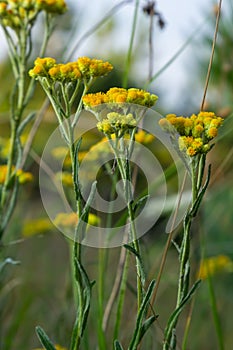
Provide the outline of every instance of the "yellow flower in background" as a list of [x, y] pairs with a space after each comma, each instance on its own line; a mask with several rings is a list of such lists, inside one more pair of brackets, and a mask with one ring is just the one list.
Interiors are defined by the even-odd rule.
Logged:
[[[72, 213], [58, 213], [54, 220], [55, 225], [65, 228], [75, 228], [78, 222], [78, 217], [76, 213], [72, 212]], [[95, 226], [99, 225], [100, 221], [100, 218], [99, 218], [95, 215], [91, 213], [90, 213], [88, 217], [88, 224]]]
[[68, 187], [73, 187], [73, 180], [71, 172], [63, 171], [64, 172], [60, 172], [56, 173], [56, 179], [61, 179], [63, 185], [64, 185]]
[[[72, 165], [71, 160], [69, 153], [69, 151], [67, 147], [60, 146], [58, 147], [54, 147], [56, 148], [52, 149], [51, 153], [54, 158], [58, 160], [63, 161], [63, 166], [66, 168], [71, 168]], [[87, 151], [79, 151], [78, 154], [78, 160], [81, 162], [87, 153]]]
[[[10, 145], [11, 141], [10, 138], [4, 138], [0, 137], [0, 158], [7, 159], [9, 155]], [[25, 145], [28, 136], [26, 134], [22, 134], [20, 138], [20, 141], [22, 145]]]
[[157, 96], [146, 91], [139, 89], [133, 88], [127, 89], [114, 87], [110, 89], [105, 93], [88, 94], [83, 97], [83, 102], [86, 107], [91, 108], [103, 103], [131, 103], [136, 104], [147, 107], [152, 107], [156, 102], [158, 98]]
[[140, 129], [139, 131], [135, 133], [135, 141], [145, 145], [151, 143], [155, 138], [155, 136], [144, 131], [145, 130]]
[[33, 24], [38, 14], [42, 11], [52, 14], [63, 14], [67, 10], [67, 6], [65, 0], [24, 0], [20, 1], [16, 0], [17, 1], [11, 0], [4, 0], [0, 2], [0, 20], [2, 25], [6, 27], [10, 27], [13, 29], [18, 30], [19, 28], [27, 26]]
[[34, 178], [34, 176], [29, 172], [25, 172], [21, 169], [20, 169], [16, 171], [16, 175], [20, 184], [24, 184], [30, 182], [32, 182]]
[[233, 272], [233, 262], [228, 256], [222, 255], [217, 255], [219, 256], [215, 256], [208, 258], [204, 259], [202, 263], [201, 264], [198, 275], [198, 278], [203, 279], [207, 279], [208, 275], [212, 276], [218, 273], [225, 272]]
[[25, 221], [22, 228], [22, 233], [23, 237], [30, 237], [36, 235], [44, 234], [48, 232], [54, 228], [54, 227], [52, 223], [49, 219], [50, 218], [40, 218], [38, 219], [33, 219]]
[[83, 98], [83, 102], [86, 107], [94, 107], [101, 104], [105, 103], [107, 101], [106, 99], [106, 95], [104, 93], [100, 92], [96, 93], [90, 93], [84, 96]]
[[180, 150], [185, 152], [188, 156], [192, 157], [198, 154], [207, 153], [211, 148], [209, 143], [218, 133], [218, 128], [223, 124], [223, 118], [216, 116], [214, 112], [201, 112], [196, 115], [194, 114], [189, 117], [177, 116], [174, 114], [168, 114], [166, 118], [162, 118], [159, 122], [162, 129], [169, 133], [173, 134], [174, 130], [180, 135], [178, 139], [179, 146]]
[[[15, 173], [15, 168], [13, 165], [12, 170], [12, 178], [15, 174], [20, 184], [24, 184], [33, 181], [34, 177], [33, 176], [30, 172], [25, 172], [21, 169], [16, 170], [16, 172]], [[6, 165], [0, 165], [0, 185], [4, 184], [4, 183], [6, 179], [8, 166]]]
[[[55, 345], [54, 345], [56, 350], [68, 350], [68, 349], [57, 344]], [[44, 348], [35, 348], [37, 349], [32, 349], [35, 350], [44, 350]]]
[[67, 11], [67, 6], [65, 1], [63, 0], [35, 0], [35, 5], [39, 10], [43, 10], [48, 13], [61, 14], [62, 14]]

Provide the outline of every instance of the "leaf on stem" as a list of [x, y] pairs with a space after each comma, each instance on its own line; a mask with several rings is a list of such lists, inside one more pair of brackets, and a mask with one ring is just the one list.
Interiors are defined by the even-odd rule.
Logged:
[[41, 343], [44, 347], [47, 350], [56, 350], [52, 342], [47, 335], [43, 329], [39, 326], [36, 327], [36, 332], [39, 339]]
[[138, 264], [140, 271], [140, 273], [141, 283], [143, 287], [145, 284], [145, 273], [142, 260], [140, 255], [133, 246], [126, 244], [123, 246], [133, 254], [136, 256]]
[[137, 211], [141, 209], [145, 204], [149, 197], [149, 195], [146, 195], [142, 197], [137, 200], [133, 205], [134, 216], [137, 212]]
[[114, 350], [124, 350], [122, 346], [118, 340], [115, 340], [114, 343]]
[[167, 339], [169, 334], [171, 334], [171, 332], [176, 323], [179, 316], [183, 309], [187, 303], [191, 298], [199, 286], [201, 282], [201, 280], [197, 280], [199, 281], [196, 281], [186, 296], [186, 297], [183, 298], [180, 304], [174, 311], [171, 315], [168, 321], [167, 326], [165, 330], [165, 340]]
[[146, 331], [147, 331], [149, 327], [155, 319], [155, 317], [151, 318], [151, 317], [144, 322], [143, 321], [152, 295], [154, 290], [155, 284], [155, 280], [152, 280], [143, 299], [141, 306], [139, 310], [136, 322], [136, 325], [132, 340], [131, 341], [128, 350], [135, 350], [139, 344]]

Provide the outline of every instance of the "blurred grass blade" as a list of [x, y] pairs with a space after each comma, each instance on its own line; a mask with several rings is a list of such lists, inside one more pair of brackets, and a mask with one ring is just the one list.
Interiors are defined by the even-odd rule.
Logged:
[[207, 23], [210, 18], [209, 15], [193, 32], [190, 36], [185, 42], [176, 52], [163, 66], [160, 70], [151, 77], [151, 79], [146, 82], [144, 86], [144, 89], [147, 89], [150, 84], [155, 80], [179, 57], [188, 46], [194, 39], [197, 34], [203, 29], [203, 25]]
[[56, 350], [52, 342], [47, 335], [43, 329], [39, 326], [36, 327], [36, 332], [39, 339], [41, 343], [44, 347], [47, 350]]

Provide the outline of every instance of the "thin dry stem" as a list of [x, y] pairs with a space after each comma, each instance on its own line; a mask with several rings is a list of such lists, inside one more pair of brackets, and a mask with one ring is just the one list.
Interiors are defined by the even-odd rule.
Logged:
[[219, 1], [219, 2], [217, 14], [216, 18], [216, 22], [214, 35], [212, 44], [212, 48], [209, 62], [207, 74], [205, 83], [203, 96], [201, 104], [201, 111], [204, 110], [205, 101], [209, 83], [212, 66], [214, 55], [217, 38], [219, 24], [221, 9], [222, 4], [222, 0]]

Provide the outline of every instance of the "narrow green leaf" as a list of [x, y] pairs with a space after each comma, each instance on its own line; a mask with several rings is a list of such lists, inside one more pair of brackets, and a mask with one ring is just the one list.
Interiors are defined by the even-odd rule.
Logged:
[[52, 342], [47, 335], [43, 329], [39, 326], [36, 327], [36, 332], [39, 339], [41, 343], [44, 347], [47, 350], [56, 350]]
[[137, 261], [140, 271], [140, 276], [142, 285], [144, 286], [146, 277], [145, 274], [145, 273], [142, 260], [140, 255], [133, 246], [126, 244], [125, 243], [124, 247], [136, 256]]
[[82, 280], [82, 286], [83, 290], [84, 302], [82, 313], [83, 313], [82, 318], [82, 323], [81, 336], [82, 336], [86, 326], [87, 321], [90, 308], [91, 294], [92, 285], [87, 274], [85, 270], [81, 264], [76, 258], [75, 261], [75, 262], [80, 275]]
[[21, 122], [19, 127], [17, 131], [18, 136], [20, 136], [24, 130], [25, 128], [31, 120], [35, 117], [36, 113], [37, 112], [33, 112], [31, 113]]
[[197, 280], [199, 281], [196, 281], [185, 298], [184, 297], [180, 304], [174, 311], [169, 318], [167, 326], [165, 330], [165, 339], [167, 339], [167, 335], [170, 334], [172, 329], [175, 325], [177, 321], [180, 314], [187, 303], [191, 298], [196, 290], [199, 286], [201, 282], [201, 280]]
[[124, 244], [124, 247], [132, 253], [139, 259], [141, 260], [141, 258], [139, 254], [134, 247], [128, 244]]
[[145, 334], [149, 328], [153, 323], [156, 319], [156, 316], [152, 315], [154, 316], [152, 316], [145, 321], [142, 325], [139, 338], [139, 342], [141, 342], [142, 339]]
[[149, 304], [155, 285], [155, 280], [152, 280], [148, 288], [144, 298], [141, 305], [140, 310], [139, 310], [136, 322], [136, 325], [132, 340], [131, 341], [128, 350], [135, 350], [140, 342], [141, 337], [141, 333], [143, 325], [143, 318], [144, 318], [147, 311], [147, 308]]
[[146, 195], [142, 197], [137, 200], [135, 204], [134, 202], [133, 209], [135, 215], [139, 209], [141, 209], [148, 199], [149, 197], [149, 195]]

